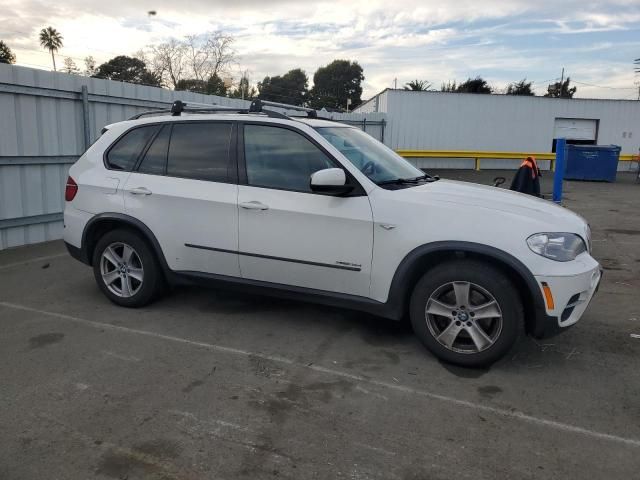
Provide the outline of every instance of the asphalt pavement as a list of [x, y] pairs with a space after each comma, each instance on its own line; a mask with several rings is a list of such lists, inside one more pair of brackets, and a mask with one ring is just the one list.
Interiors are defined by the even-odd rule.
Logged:
[[[567, 182], [565, 204], [591, 221], [595, 256], [606, 270], [601, 288], [581, 322], [561, 335], [544, 341], [526, 339], [506, 358], [485, 371], [443, 365], [424, 349], [406, 325], [347, 310], [217, 290], [181, 288], [146, 308], [131, 311], [113, 305], [99, 292], [89, 268], [68, 257], [61, 241], [0, 251], [0, 479], [294, 479], [517, 479], [521, 478], [640, 479], [640, 187], [630, 175], [620, 175], [617, 184]], [[439, 171], [441, 177], [488, 183], [501, 172]], [[551, 178], [544, 177], [544, 188], [548, 190]]]

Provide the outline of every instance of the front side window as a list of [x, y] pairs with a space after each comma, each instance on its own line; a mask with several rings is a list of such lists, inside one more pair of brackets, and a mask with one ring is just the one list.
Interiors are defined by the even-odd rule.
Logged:
[[310, 185], [310, 178], [312, 174], [322, 169], [331, 168], [335, 166], [326, 154], [301, 134], [284, 128], [262, 125], [245, 125], [244, 130], [245, 158], [248, 185], [270, 188], [306, 192], [311, 192]]
[[173, 125], [171, 137], [169, 144], [167, 167], [167, 175], [177, 177], [218, 182], [226, 182], [228, 178], [228, 173], [230, 161], [230, 148], [232, 124], [216, 122], [199, 122], [195, 123], [177, 123]]
[[371, 180], [375, 183], [387, 182], [406, 179], [413, 179], [424, 176], [423, 172], [412, 165], [389, 148], [366, 133], [356, 128], [344, 127], [320, 127], [316, 130], [343, 154], [354, 166], [360, 170]]
[[130, 171], [134, 166], [148, 143], [152, 139], [156, 132], [160, 128], [157, 124], [133, 129], [120, 138], [109, 150], [107, 156], [107, 164], [108, 168], [116, 170]]

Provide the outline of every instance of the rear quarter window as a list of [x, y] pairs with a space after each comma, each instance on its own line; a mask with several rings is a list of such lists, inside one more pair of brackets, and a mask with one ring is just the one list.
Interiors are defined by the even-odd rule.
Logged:
[[135, 165], [138, 159], [145, 149], [160, 127], [159, 125], [151, 125], [149, 126], [138, 127], [129, 131], [117, 140], [109, 149], [106, 156], [106, 165], [108, 169], [127, 171], [131, 171]]

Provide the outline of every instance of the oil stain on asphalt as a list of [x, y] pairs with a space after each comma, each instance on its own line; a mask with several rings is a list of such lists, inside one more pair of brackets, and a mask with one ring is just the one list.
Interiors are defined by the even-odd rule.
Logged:
[[29, 339], [29, 345], [30, 349], [42, 348], [43, 347], [60, 342], [64, 337], [64, 333], [58, 333], [54, 332], [52, 333], [48, 333], [35, 336]]

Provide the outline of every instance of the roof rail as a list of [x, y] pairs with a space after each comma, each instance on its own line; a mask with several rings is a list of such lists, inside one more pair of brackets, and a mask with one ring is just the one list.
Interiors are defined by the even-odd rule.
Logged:
[[312, 118], [317, 118], [316, 110], [310, 108], [256, 99], [251, 102], [250, 107], [246, 109], [209, 104], [192, 102], [184, 102], [180, 100], [174, 101], [170, 109], [163, 109], [147, 111], [139, 113], [129, 118], [128, 120], [134, 120], [149, 115], [155, 115], [170, 114], [173, 116], [179, 116], [183, 113], [199, 113], [203, 114], [220, 113], [236, 113], [241, 114], [258, 113], [262, 113], [269, 117], [274, 118], [289, 119], [290, 117], [282, 113], [268, 109], [264, 109], [263, 106], [270, 106], [290, 110], [303, 111], [307, 113], [307, 117]]
[[315, 109], [310, 108], [306, 107], [275, 102], [258, 99], [253, 100], [249, 109], [250, 112], [264, 112], [263, 106], [267, 106], [285, 109], [290, 110], [302, 111], [306, 112], [309, 118], [317, 118], [317, 114]]

